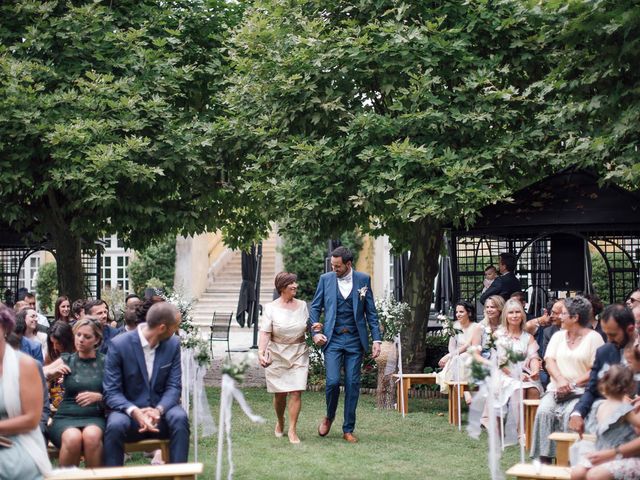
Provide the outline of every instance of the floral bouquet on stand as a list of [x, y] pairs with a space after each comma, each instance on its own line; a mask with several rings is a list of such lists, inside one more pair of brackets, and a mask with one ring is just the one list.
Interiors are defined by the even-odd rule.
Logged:
[[394, 341], [399, 333], [402, 327], [406, 322], [411, 309], [407, 303], [398, 301], [392, 297], [387, 298], [377, 299], [375, 303], [378, 316], [379, 325], [383, 341]]

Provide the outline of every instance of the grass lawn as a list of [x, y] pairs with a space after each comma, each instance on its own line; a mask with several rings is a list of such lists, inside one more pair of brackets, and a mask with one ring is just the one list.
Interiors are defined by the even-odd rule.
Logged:
[[[235, 404], [232, 421], [233, 455], [236, 479], [323, 479], [327, 478], [360, 479], [490, 479], [487, 464], [487, 438], [485, 433], [478, 442], [470, 439], [464, 430], [460, 432], [448, 424], [446, 400], [410, 399], [411, 412], [404, 418], [395, 411], [380, 411], [375, 408], [375, 398], [371, 395], [360, 395], [356, 432], [361, 442], [355, 445], [347, 444], [341, 437], [343, 395], [340, 402], [338, 414], [330, 434], [323, 439], [317, 435], [317, 425], [325, 410], [323, 393], [304, 392], [298, 431], [302, 444], [290, 445], [286, 437], [274, 438], [275, 417], [271, 404], [272, 398], [264, 389], [248, 388], [243, 391], [254, 412], [266, 418], [267, 424], [252, 424]], [[199, 460], [205, 463], [205, 479], [214, 478], [217, 437], [200, 440]], [[502, 462], [503, 470], [518, 462], [519, 449], [510, 446], [504, 453]], [[207, 388], [216, 425], [218, 421], [219, 389]]]

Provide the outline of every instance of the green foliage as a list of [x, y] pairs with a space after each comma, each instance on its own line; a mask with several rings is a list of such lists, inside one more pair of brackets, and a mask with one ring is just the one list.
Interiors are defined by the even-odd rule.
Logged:
[[[296, 273], [298, 277], [297, 282], [299, 286], [297, 297], [306, 300], [311, 300], [315, 292], [319, 277], [325, 272], [325, 258], [328, 253], [327, 240], [320, 239], [318, 234], [295, 233], [289, 230], [283, 230], [282, 235], [284, 242], [281, 249], [285, 271]], [[351, 250], [354, 256], [354, 264], [356, 263], [363, 244], [362, 238], [356, 231], [348, 231], [339, 236], [342, 244]]]
[[136, 257], [130, 262], [128, 270], [133, 290], [140, 295], [144, 293], [144, 289], [148, 287], [154, 288], [171, 290], [173, 286], [176, 259], [175, 240], [175, 236], [167, 236], [164, 239], [154, 242], [146, 248], [141, 251], [137, 252]]
[[38, 270], [38, 274], [35, 286], [40, 308], [43, 313], [47, 313], [52, 312], [55, 299], [58, 291], [57, 278], [57, 265], [55, 261], [44, 263]]
[[636, 190], [640, 174], [640, 165], [638, 151], [640, 139], [637, 134], [637, 126], [640, 122], [640, 73], [637, 66], [640, 62], [640, 3], [636, 0], [624, 2], [613, 0], [596, 1], [547, 2], [543, 7], [548, 14], [539, 36], [549, 48], [546, 59], [550, 67], [546, 76], [531, 86], [531, 92], [548, 106], [537, 118], [540, 129], [546, 131], [546, 147], [554, 165], [563, 166], [571, 162], [592, 167], [603, 173], [603, 178], [610, 179]]
[[[0, 3], [0, 168], [3, 173], [0, 177], [0, 219], [20, 231], [51, 236], [59, 252], [72, 243], [61, 232], [76, 240], [83, 237], [89, 241], [116, 230], [128, 246], [142, 248], [152, 239], [174, 232], [194, 233], [223, 226], [227, 220], [233, 223], [246, 198], [227, 181], [239, 167], [219, 143], [219, 129], [214, 117], [221, 111], [215, 96], [225, 86], [228, 64], [222, 45], [241, 17], [243, 4], [218, 0], [182, 0], [167, 2], [131, 1], [47, 1], [20, 0]], [[63, 274], [73, 270], [61, 264]]]

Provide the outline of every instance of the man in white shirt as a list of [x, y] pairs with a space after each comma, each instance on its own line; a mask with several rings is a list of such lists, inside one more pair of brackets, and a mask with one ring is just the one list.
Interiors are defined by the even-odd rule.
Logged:
[[[353, 254], [344, 247], [338, 247], [331, 254], [332, 271], [321, 276], [309, 313], [309, 327], [312, 333], [314, 343], [323, 348], [325, 362], [327, 415], [322, 420], [318, 428], [319, 435], [324, 437], [328, 434], [335, 416], [340, 392], [340, 372], [344, 367], [345, 375], [345, 395], [343, 437], [350, 444], [358, 441], [353, 433], [355, 426], [357, 404], [359, 396], [362, 358], [369, 345], [369, 330], [373, 340], [372, 357], [376, 358], [380, 352], [381, 338], [371, 286], [371, 279], [367, 274], [352, 270]], [[324, 324], [318, 323], [323, 310], [325, 315]]]

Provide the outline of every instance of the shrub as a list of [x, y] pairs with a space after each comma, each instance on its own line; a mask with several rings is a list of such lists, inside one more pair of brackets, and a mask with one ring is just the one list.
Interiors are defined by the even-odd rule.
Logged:
[[133, 290], [139, 295], [143, 295], [145, 288], [150, 287], [171, 290], [173, 287], [176, 257], [175, 244], [175, 236], [169, 236], [152, 243], [146, 248], [141, 251], [137, 252], [136, 257], [130, 262], [128, 271]]
[[35, 288], [40, 308], [43, 313], [48, 313], [52, 311], [58, 288], [57, 269], [56, 261], [46, 263], [39, 268]]

